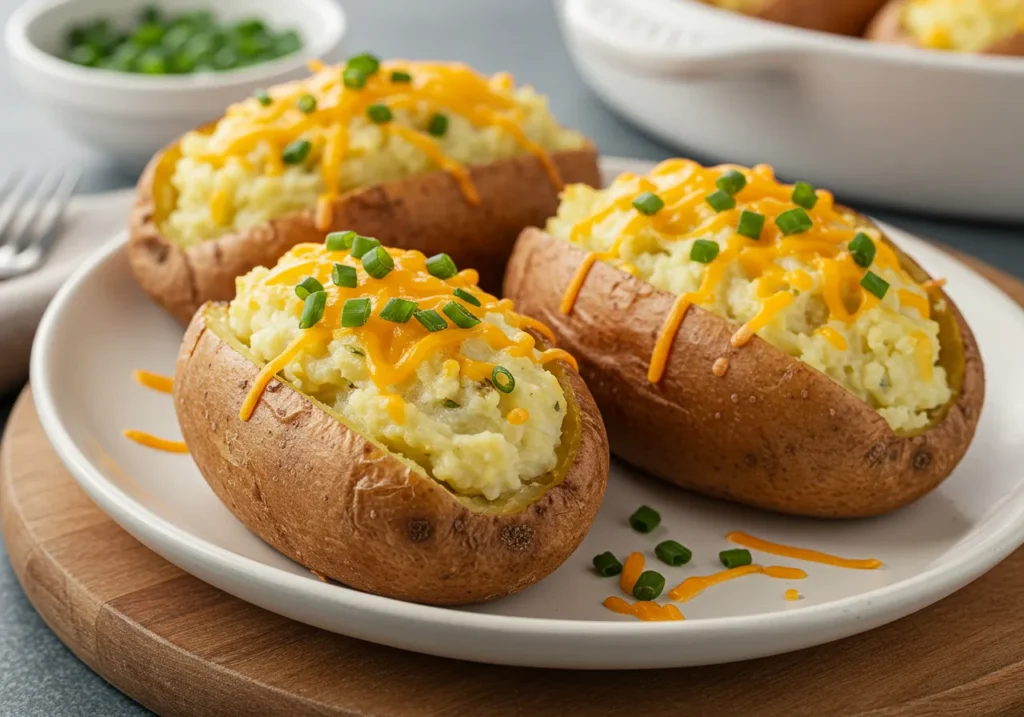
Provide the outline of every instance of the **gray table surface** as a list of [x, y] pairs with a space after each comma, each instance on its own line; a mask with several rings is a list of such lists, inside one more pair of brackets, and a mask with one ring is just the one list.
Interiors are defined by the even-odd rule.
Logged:
[[[529, 82], [551, 97], [552, 109], [561, 120], [595, 138], [603, 153], [661, 160], [676, 153], [643, 136], [617, 118], [591, 95], [574, 70], [559, 37], [550, 0], [343, 0], [351, 22], [349, 50], [369, 49], [383, 56], [464, 60], [484, 71], [512, 70], [520, 81]], [[0, 715], [58, 717], [88, 715], [119, 717], [151, 713], [118, 692], [76, 659], [45, 626], [23, 594], [4, 554], [0, 559]], [[44, 114], [29, 102], [10, 76], [5, 57], [0, 76], [0, 156], [8, 167], [46, 162], [56, 166], [75, 162], [86, 170], [80, 192], [98, 192], [130, 185], [136, 178], [119, 173], [105, 159], [61, 134]], [[860, 207], [890, 222], [975, 255], [1018, 276], [1024, 277], [1024, 226], [987, 225], [907, 215], [870, 207]], [[14, 399], [14, 395], [0, 396], [0, 428], [4, 423]], [[0, 15], [4, 19], [17, 4], [16, 0], [0, 0]]]

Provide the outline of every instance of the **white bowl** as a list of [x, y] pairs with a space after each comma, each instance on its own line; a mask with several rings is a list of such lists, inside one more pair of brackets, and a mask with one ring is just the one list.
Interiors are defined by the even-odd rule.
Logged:
[[1020, 187], [1024, 164], [1024, 58], [967, 55], [899, 47], [810, 31], [757, 20], [687, 0], [563, 0], [562, 24], [572, 55], [589, 85], [618, 112], [659, 138], [682, 149], [747, 164], [769, 162], [787, 177], [811, 181], [847, 197], [913, 210], [1013, 221], [1024, 221], [1024, 193]]
[[6, 26], [5, 41], [14, 74], [26, 90], [51, 109], [54, 119], [71, 134], [103, 151], [122, 167], [139, 169], [155, 152], [186, 131], [221, 116], [227, 104], [245, 97], [256, 89], [303, 75], [308, 58], [336, 59], [346, 27], [345, 15], [336, 0], [230, 0], [219, 2], [196, 0], [160, 0], [159, 7], [170, 12], [200, 9], [213, 9], [220, 20], [229, 21], [251, 16], [259, 17], [276, 29], [296, 28], [303, 40], [303, 49], [291, 56], [237, 70], [186, 75], [148, 76], [82, 67], [59, 58], [64, 36], [71, 25], [102, 16], [116, 22], [133, 16], [146, 4], [141, 0], [30, 0], [13, 12]]

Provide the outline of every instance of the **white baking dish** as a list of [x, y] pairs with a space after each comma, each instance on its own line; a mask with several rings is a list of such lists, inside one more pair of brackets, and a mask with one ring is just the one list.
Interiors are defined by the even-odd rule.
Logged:
[[575, 61], [590, 86], [619, 113], [662, 140], [679, 148], [742, 163], [770, 162], [783, 176], [801, 178], [832, 189], [841, 197], [915, 210], [969, 217], [1024, 221], [1024, 58], [960, 55], [884, 45], [764, 22], [686, 0], [562, 0], [562, 28]]

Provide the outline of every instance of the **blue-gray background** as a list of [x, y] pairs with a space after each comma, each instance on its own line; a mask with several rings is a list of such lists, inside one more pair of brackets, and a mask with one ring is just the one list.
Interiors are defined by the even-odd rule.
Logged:
[[[463, 60], [486, 72], [508, 70], [550, 96], [555, 115], [595, 139], [603, 153], [660, 160], [675, 153], [637, 133], [604, 108], [586, 89], [572, 66], [558, 34], [551, 0], [343, 0], [350, 19], [349, 50], [370, 50], [382, 56]], [[0, 715], [16, 717], [90, 715], [109, 717], [151, 714], [92, 673], [53, 636], [24, 597], [4, 555], [0, 557]], [[76, 164], [87, 170], [79, 191], [96, 192], [131, 185], [136, 178], [119, 173], [100, 156], [64, 137], [13, 83], [5, 58], [0, 75], [0, 154], [7, 169], [42, 162], [54, 165]], [[868, 207], [860, 207], [914, 232], [949, 244], [1024, 278], [1024, 226], [987, 225], [905, 215]], [[0, 424], [1, 428], [16, 395], [0, 396]], [[4, 19], [18, 3], [14, 0], [0, 0], [0, 18]]]

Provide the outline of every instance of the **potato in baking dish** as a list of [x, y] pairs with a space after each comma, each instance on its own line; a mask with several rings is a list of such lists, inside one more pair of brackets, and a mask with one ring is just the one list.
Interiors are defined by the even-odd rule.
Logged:
[[272, 268], [258, 267], [239, 279], [237, 295], [228, 305], [209, 304], [196, 313], [182, 346], [175, 383], [176, 406], [185, 441], [212, 489], [248, 527], [288, 556], [325, 575], [364, 590], [418, 602], [446, 604], [485, 600], [522, 589], [558, 567], [579, 544], [597, 514], [608, 473], [608, 446], [600, 416], [569, 355], [548, 345], [545, 326], [512, 311], [511, 303], [480, 291], [475, 270], [458, 271], [449, 256], [386, 248], [365, 236], [346, 232], [329, 235], [326, 243], [296, 245]]
[[872, 18], [886, 2], [886, 0], [699, 0], [705, 3], [727, 10], [774, 22], [817, 31], [856, 36], [860, 36]]
[[546, 231], [526, 230], [517, 242], [506, 280], [506, 293], [526, 313], [546, 322], [576, 358], [604, 416], [614, 452], [666, 479], [711, 494], [784, 512], [826, 516], [872, 515], [899, 507], [935, 487], [961, 459], [973, 435], [983, 398], [983, 372], [974, 337], [940, 286], [888, 241], [869, 219], [835, 204], [831, 194], [805, 183], [778, 183], [769, 167], [703, 166], [689, 160], [669, 160], [646, 176], [622, 175], [606, 190], [570, 186]]
[[913, 45], [924, 48], [957, 52], [1015, 55], [1024, 55], [1024, 0], [891, 0], [875, 18], [868, 30], [867, 38], [879, 41]]

